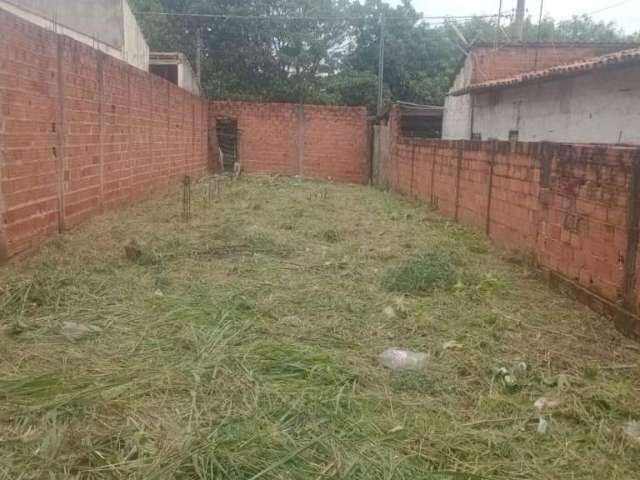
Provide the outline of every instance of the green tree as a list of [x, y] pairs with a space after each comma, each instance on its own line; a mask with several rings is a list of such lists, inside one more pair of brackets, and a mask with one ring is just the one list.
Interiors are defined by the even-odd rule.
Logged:
[[[524, 36], [526, 41], [536, 41], [539, 35], [541, 41], [547, 42], [551, 41], [562, 42], [560, 41], [579, 42], [611, 42], [627, 40], [631, 40], [631, 36], [626, 36], [622, 30], [613, 22], [597, 22], [587, 15], [573, 16], [570, 20], [557, 21], [549, 17], [544, 18], [540, 24], [540, 29], [538, 29], [538, 24], [534, 23], [530, 17], [526, 19], [524, 30]], [[511, 26], [508, 30], [513, 34], [513, 29]]]
[[[399, 100], [429, 104], [442, 104], [455, 71], [464, 57], [464, 49], [477, 42], [507, 41], [515, 38], [514, 26], [506, 23], [498, 33], [494, 19], [474, 18], [464, 22], [442, 21], [436, 23], [424, 21], [409, 0], [394, 8], [378, 0], [257, 0], [130, 0], [153, 50], [182, 50], [194, 63], [198, 31], [203, 41], [203, 86], [209, 98], [364, 105], [374, 108], [377, 98], [381, 14], [386, 18], [384, 91], [386, 100]], [[613, 41], [627, 39], [615, 24], [595, 21], [586, 15], [558, 22], [546, 17], [539, 27], [528, 17], [524, 27], [525, 41], [559, 41]], [[146, 15], [139, 12], [164, 12], [224, 15], [228, 18]]]
[[[269, 18], [228, 18], [140, 16], [143, 29], [154, 49], [180, 49], [191, 58], [195, 57], [196, 36], [199, 31], [203, 41], [203, 83], [208, 94], [214, 98], [262, 99], [269, 100], [301, 100], [309, 96], [313, 97], [322, 76], [334, 72], [340, 57], [338, 50], [347, 41], [348, 25], [346, 21], [332, 21], [325, 18], [340, 17], [348, 4], [348, 0], [266, 0], [262, 1], [240, 0], [212, 2], [201, 0], [133, 0], [136, 10], [195, 13], [247, 17], [273, 17]], [[305, 20], [294, 17], [320, 18], [320, 20]]]

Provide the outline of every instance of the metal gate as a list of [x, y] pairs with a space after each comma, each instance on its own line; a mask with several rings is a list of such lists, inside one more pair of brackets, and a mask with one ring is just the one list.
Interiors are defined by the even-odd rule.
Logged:
[[216, 119], [216, 132], [219, 151], [219, 157], [220, 167], [222, 172], [233, 172], [235, 164], [239, 161], [239, 151], [238, 147], [239, 141], [239, 132], [237, 119], [225, 117]]

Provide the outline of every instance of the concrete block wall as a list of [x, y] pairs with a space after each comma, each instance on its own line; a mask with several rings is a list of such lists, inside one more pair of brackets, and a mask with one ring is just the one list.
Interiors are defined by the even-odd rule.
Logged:
[[154, 190], [179, 181], [182, 175], [203, 175], [209, 168], [207, 146], [208, 113], [206, 102], [167, 82], [68, 37], [59, 35], [0, 10], [0, 158], [0, 261], [33, 247], [52, 235], [78, 224], [100, 212], [134, 202]]
[[355, 183], [368, 183], [370, 175], [370, 149], [366, 108], [305, 105], [276, 103], [213, 102], [209, 105], [211, 148], [212, 154], [217, 160], [215, 133], [216, 119], [226, 117], [238, 120], [239, 135], [238, 148], [240, 162], [245, 173], [277, 173]]
[[638, 255], [640, 195], [640, 149], [634, 147], [560, 144], [424, 140], [401, 136], [397, 127], [398, 112], [393, 110], [390, 121], [391, 141], [390, 166], [381, 170], [388, 172], [389, 178], [383, 179], [392, 189], [430, 204], [455, 220], [482, 230], [499, 245], [528, 254], [552, 275], [580, 291], [578, 296], [601, 313], [612, 313], [619, 327], [629, 334], [640, 338], [640, 323], [637, 316], [640, 304], [640, 285], [636, 278], [640, 267]]

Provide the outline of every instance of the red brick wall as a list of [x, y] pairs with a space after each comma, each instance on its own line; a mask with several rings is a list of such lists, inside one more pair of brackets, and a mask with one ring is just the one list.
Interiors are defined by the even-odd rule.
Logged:
[[628, 310], [636, 312], [640, 303], [640, 289], [637, 281], [625, 288], [625, 271], [633, 267], [640, 273], [640, 258], [635, 259], [638, 265], [628, 265], [638, 247], [630, 237], [629, 199], [633, 177], [634, 163], [640, 172], [640, 149], [620, 146], [597, 146], [530, 143], [484, 142], [426, 140], [402, 137], [397, 130], [398, 111], [393, 111], [391, 117], [391, 156], [388, 182], [393, 189], [431, 204], [462, 223], [481, 228], [499, 245], [531, 254], [540, 265], [560, 274], [578, 286], [613, 302], [623, 302]]
[[302, 175], [317, 178], [327, 178], [338, 181], [354, 183], [368, 183], [370, 175], [370, 160], [367, 115], [365, 108], [318, 106], [306, 105], [304, 109], [304, 153], [302, 163]]
[[216, 118], [229, 117], [238, 120], [239, 134], [239, 157], [243, 170], [247, 173], [278, 173], [356, 183], [368, 183], [370, 172], [369, 140], [366, 108], [303, 105], [276, 103], [267, 104], [236, 102], [212, 102], [209, 107], [210, 127], [215, 138]]
[[81, 222], [101, 211], [133, 202], [153, 190], [177, 181], [183, 174], [198, 175], [207, 171], [207, 137], [208, 119], [206, 102], [159, 78], [128, 65], [67, 37], [57, 35], [0, 10], [0, 173], [0, 260], [24, 251], [51, 235]]
[[540, 48], [520, 46], [502, 46], [497, 50], [492, 47], [475, 48], [472, 52], [471, 57], [474, 65], [472, 83], [478, 83], [507, 77], [517, 74], [573, 62], [625, 49], [625, 45], [608, 45], [604, 44], [600, 46], [595, 45], [587, 46], [568, 46], [564, 45], [558, 46], [541, 46]]

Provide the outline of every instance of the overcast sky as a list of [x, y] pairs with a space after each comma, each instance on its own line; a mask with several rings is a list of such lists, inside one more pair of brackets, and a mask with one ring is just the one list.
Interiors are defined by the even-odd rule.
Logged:
[[[557, 19], [566, 19], [575, 14], [591, 13], [596, 20], [614, 21], [627, 32], [631, 33], [640, 31], [640, 0], [629, 0], [625, 2], [621, 0], [544, 0], [544, 14], [549, 15]], [[426, 15], [459, 15], [482, 14], [496, 14], [498, 10], [499, 0], [413, 0], [414, 7]], [[540, 9], [540, 0], [527, 0], [527, 9], [529, 14], [537, 20]], [[515, 8], [517, 0], [503, 0], [503, 11], [510, 12]], [[399, 4], [401, 0], [387, 0], [392, 4]], [[594, 13], [605, 8], [602, 12]], [[614, 7], [617, 3], [622, 5]]]

